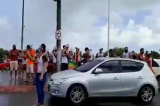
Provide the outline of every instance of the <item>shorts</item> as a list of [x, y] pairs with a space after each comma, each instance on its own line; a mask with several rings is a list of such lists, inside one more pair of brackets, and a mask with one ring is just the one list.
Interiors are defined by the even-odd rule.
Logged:
[[16, 70], [18, 70], [18, 61], [10, 61], [10, 69], [11, 71]]
[[29, 64], [31, 65], [27, 64], [27, 71], [26, 69], [27, 73], [34, 73], [34, 64]]
[[22, 59], [18, 59], [18, 64], [21, 64], [22, 63]]
[[26, 64], [27, 63], [24, 59], [22, 62], [22, 64]]

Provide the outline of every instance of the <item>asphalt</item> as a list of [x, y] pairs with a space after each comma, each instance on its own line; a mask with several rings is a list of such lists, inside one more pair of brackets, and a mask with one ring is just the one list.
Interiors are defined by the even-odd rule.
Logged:
[[[37, 97], [35, 91], [31, 91], [33, 92], [17, 92], [11, 93], [13, 92], [5, 93], [7, 92], [0, 93], [0, 106], [32, 106], [37, 103]], [[106, 99], [106, 98], [102, 100], [93, 99], [89, 101], [86, 105], [87, 106], [125, 106], [123, 105], [132, 106], [144, 106], [142, 105], [138, 105], [134, 103], [136, 102], [132, 102], [134, 98], [126, 98], [120, 99], [122, 98]], [[28, 83], [24, 83], [23, 80], [14, 81], [14, 80], [10, 82], [8, 79], [9, 77], [9, 72], [0, 72], [0, 86], [26, 86], [30, 85]], [[46, 91], [45, 100], [45, 106], [63, 106], [67, 105], [67, 102], [65, 100], [59, 99], [53, 99]], [[152, 103], [147, 106], [159, 106], [160, 102], [160, 94], [159, 94], [155, 96]], [[69, 104], [68, 106], [70, 106]]]
[[[14, 79], [10, 80], [9, 81], [10, 75], [9, 71], [6, 71], [6, 70], [2, 72], [0, 69], [0, 86], [23, 86], [34, 85], [31, 83], [25, 83], [22, 78], [18, 78], [20, 79], [17, 81], [13, 78]], [[51, 75], [49, 72], [48, 77], [48, 79], [50, 75]], [[14, 75], [14, 74], [13, 73], [13, 75]]]
[[[37, 101], [37, 97], [35, 92], [29, 92], [27, 93], [0, 93], [0, 106], [33, 106]], [[107, 100], [106, 100], [107, 102], [102, 101], [104, 102], [97, 100], [99, 101], [93, 102], [91, 99], [90, 102], [85, 106], [125, 106], [123, 105], [132, 106], [143, 106], [141, 105], [137, 105], [133, 103], [129, 102], [120, 101], [122, 102], [120, 102], [117, 100], [110, 102]], [[50, 97], [51, 96], [47, 93], [46, 92], [45, 99], [45, 106], [63, 106], [67, 105], [65, 100], [59, 99], [56, 100]], [[160, 102], [159, 99], [160, 101], [160, 94], [156, 96], [153, 101], [152, 104], [147, 105], [149, 106], [159, 106]]]

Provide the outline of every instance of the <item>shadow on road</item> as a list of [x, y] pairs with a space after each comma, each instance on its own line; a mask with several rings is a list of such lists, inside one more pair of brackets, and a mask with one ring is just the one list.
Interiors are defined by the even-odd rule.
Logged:
[[[147, 104], [149, 105], [143, 104], [139, 104], [136, 100], [135, 98], [101, 98], [99, 99], [95, 98], [91, 98], [93, 99], [89, 99], [87, 103], [82, 106], [125, 106], [123, 105], [132, 106], [156, 106], [153, 104]], [[59, 99], [51, 97], [48, 99], [48, 103], [47, 106], [64, 106], [66, 105], [71, 106], [71, 104], [70, 104], [65, 100], [67, 99]]]

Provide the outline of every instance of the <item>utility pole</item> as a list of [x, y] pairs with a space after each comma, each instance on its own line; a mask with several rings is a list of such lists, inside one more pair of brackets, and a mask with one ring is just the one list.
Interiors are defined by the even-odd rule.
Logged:
[[24, 26], [25, 28], [24, 23], [24, 0], [22, 2], [22, 20], [21, 33], [21, 48], [23, 51], [23, 45], [24, 33]]
[[56, 31], [56, 35], [55, 36], [57, 37], [55, 37], [57, 41], [56, 40], [57, 52], [57, 72], [61, 71], [61, 0], [55, 0], [53, 1], [57, 2], [57, 16], [56, 23], [57, 21]]
[[107, 38], [108, 42], [106, 43], [108, 43], [107, 47], [108, 51], [108, 58], [109, 56], [110, 43], [110, 0], [108, 0], [108, 38], [107, 36], [108, 40]]

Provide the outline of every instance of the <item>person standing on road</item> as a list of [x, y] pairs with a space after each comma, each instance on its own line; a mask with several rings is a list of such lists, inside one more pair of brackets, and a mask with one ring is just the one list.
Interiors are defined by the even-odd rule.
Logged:
[[23, 79], [25, 82], [26, 78], [26, 65], [27, 61], [26, 63], [27, 52], [26, 51], [22, 51], [22, 65], [23, 63], [22, 70]]
[[79, 49], [78, 47], [75, 48], [76, 50], [75, 54], [74, 52], [74, 56], [73, 56], [75, 61], [79, 68], [80, 65], [81, 67], [81, 63], [82, 53]]
[[82, 56], [82, 63], [84, 64], [89, 61], [91, 57], [89, 48], [87, 46], [85, 49], [85, 52]]
[[46, 80], [48, 63], [48, 59], [45, 52], [46, 52], [46, 46], [45, 44], [41, 44], [38, 51], [39, 51], [37, 59], [36, 59], [32, 56], [31, 56], [29, 51], [27, 52], [28, 54], [29, 59], [33, 62], [37, 62], [37, 69], [35, 77], [35, 82], [36, 88], [38, 99], [38, 104], [32, 106], [44, 106], [44, 96], [45, 98], [44, 88]]
[[68, 70], [68, 57], [69, 53], [67, 49], [69, 48], [65, 45], [63, 45], [62, 54], [61, 67], [61, 71]]
[[100, 50], [99, 48], [99, 53], [96, 54], [96, 58], [103, 57], [105, 57], [105, 53], [103, 52], [103, 48], [101, 48]]
[[141, 48], [140, 51], [138, 58], [139, 60], [144, 61], [145, 61], [145, 59], [144, 48]]
[[24, 76], [22, 74], [22, 64], [23, 66], [22, 61], [22, 50], [19, 50], [18, 61], [18, 73], [19, 77], [20, 77]]
[[15, 71], [15, 79], [18, 80], [17, 72], [18, 68], [18, 50], [16, 49], [16, 45], [13, 45], [13, 49], [11, 50], [10, 51], [10, 80], [12, 80], [12, 72]]
[[132, 58], [132, 54], [128, 51], [128, 47], [126, 47], [125, 46], [124, 51], [122, 55], [122, 58]]
[[[26, 81], [33, 82], [34, 72], [34, 62], [29, 59], [31, 58], [28, 58], [27, 63], [27, 76]], [[30, 45], [27, 45], [27, 56], [28, 54], [33, 58], [35, 58], [35, 52], [31, 47]]]
[[113, 49], [109, 49], [109, 57], [116, 57], [118, 56], [114, 53]]

